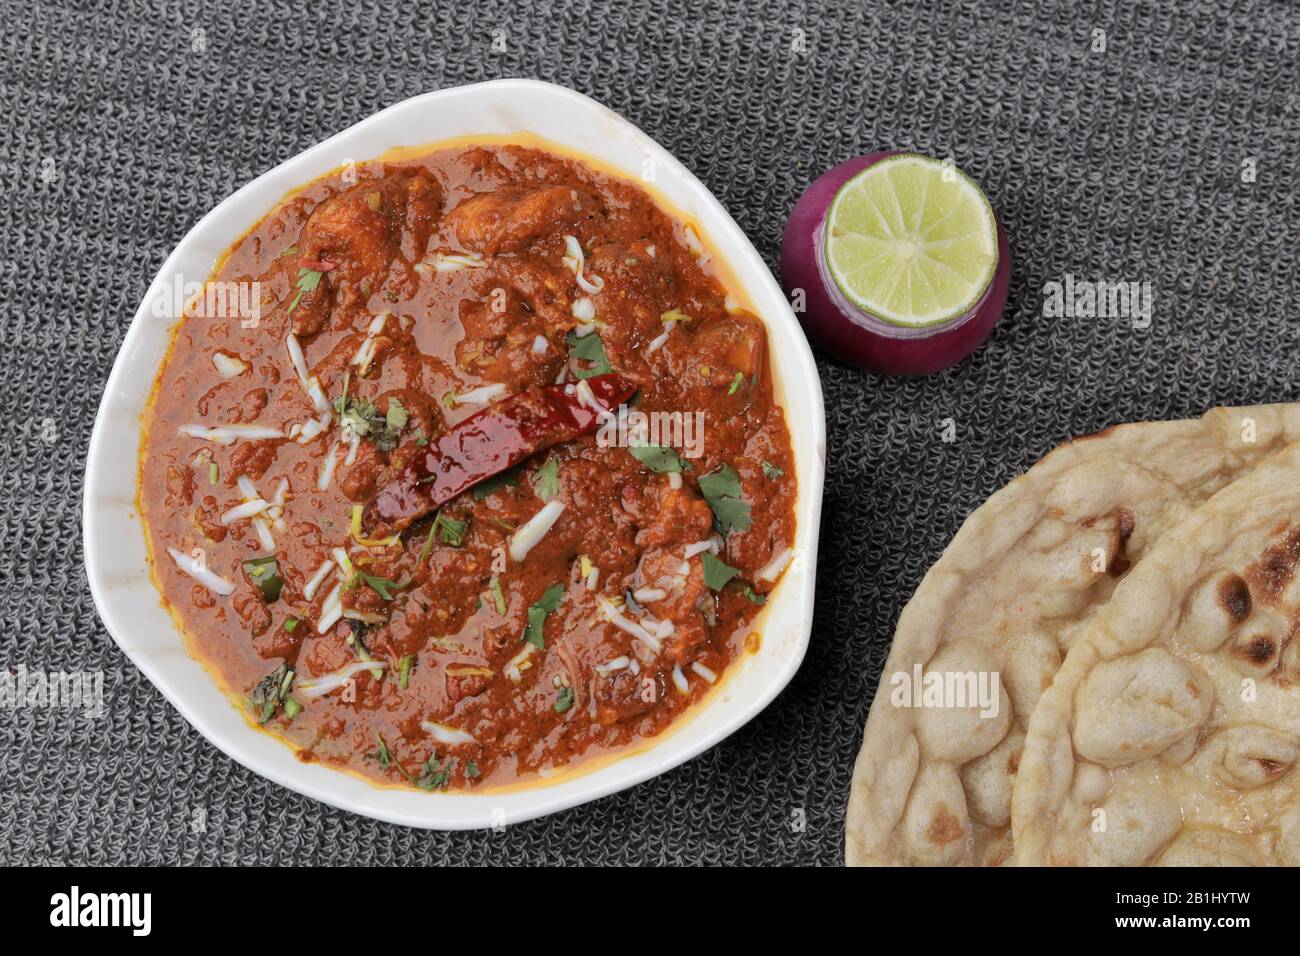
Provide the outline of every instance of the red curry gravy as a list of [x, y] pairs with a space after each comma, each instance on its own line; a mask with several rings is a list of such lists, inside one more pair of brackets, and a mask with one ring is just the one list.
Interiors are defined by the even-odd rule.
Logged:
[[[668, 728], [758, 639], [752, 623], [792, 553], [796, 485], [788, 429], [774, 398], [764, 325], [729, 299], [692, 228], [663, 212], [643, 189], [569, 158], [519, 146], [465, 145], [321, 178], [287, 200], [233, 247], [209, 281], [256, 291], [235, 314], [200, 301], [181, 320], [146, 418], [140, 496], [158, 585], [202, 659], [256, 721], [293, 744], [301, 755], [385, 781], [433, 790], [504, 785], [636, 745]], [[630, 445], [601, 430], [618, 404], [623, 412], [703, 414], [693, 449], [633, 430]]]

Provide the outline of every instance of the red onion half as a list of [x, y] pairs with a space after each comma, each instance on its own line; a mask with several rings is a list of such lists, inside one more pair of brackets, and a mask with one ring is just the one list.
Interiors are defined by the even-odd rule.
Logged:
[[968, 312], [952, 320], [925, 327], [908, 327], [887, 322], [853, 304], [845, 297], [825, 266], [823, 252], [823, 224], [836, 193], [853, 175], [898, 151], [881, 151], [854, 158], [833, 168], [814, 181], [794, 207], [785, 229], [781, 257], [782, 284], [788, 297], [797, 305], [798, 291], [803, 290], [805, 309], [795, 311], [810, 338], [837, 358], [867, 370], [892, 375], [924, 375], [950, 367], [974, 351], [987, 338], [1004, 308], [1009, 288], [1011, 261], [1005, 230], [996, 214], [998, 261], [993, 279], [982, 297]]

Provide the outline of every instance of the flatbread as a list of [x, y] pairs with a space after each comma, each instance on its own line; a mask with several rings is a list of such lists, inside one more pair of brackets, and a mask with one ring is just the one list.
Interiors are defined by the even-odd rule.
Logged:
[[[991, 865], [1011, 862], [1011, 794], [1029, 717], [1080, 629], [1113, 592], [1117, 582], [1164, 534], [1230, 481], [1300, 437], [1300, 404], [1215, 409], [1196, 420], [1121, 425], [1059, 447], [971, 514], [900, 615], [893, 646], [869, 715], [855, 768], [846, 820], [846, 861], [851, 865]], [[920, 668], [921, 678], [973, 676], [971, 681], [951, 680], [949, 701], [968, 706], [902, 706]], [[983, 678], [987, 707], [959, 695], [963, 687], [974, 692]]]
[[1013, 825], [1017, 862], [1032, 865], [1300, 865], [1300, 775], [1293, 769], [1300, 752], [1300, 640], [1292, 640], [1300, 620], [1300, 445], [1281, 452], [1217, 494], [1163, 538], [1117, 588], [1110, 602], [1095, 614], [1031, 717], [1013, 804]]

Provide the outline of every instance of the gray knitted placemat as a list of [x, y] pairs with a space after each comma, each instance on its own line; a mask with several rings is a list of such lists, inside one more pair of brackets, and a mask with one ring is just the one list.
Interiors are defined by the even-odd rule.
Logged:
[[[168, 3], [145, 0], [118, 8], [3, 0], [0, 258], [3, 544], [0, 548], [0, 667], [104, 673], [104, 715], [35, 708], [0, 709], [0, 863], [840, 863], [842, 817], [861, 728], [899, 610], [971, 508], [1061, 440], [1117, 421], [1197, 415], [1212, 404], [1296, 399], [1300, 121], [1300, 11], [1286, 3], [978, 2], [826, 5], [782, 2], [472, 3]], [[104, 381], [131, 316], [167, 252], [206, 210], [253, 176], [380, 108], [422, 91], [501, 76], [531, 76], [569, 85], [622, 112], [684, 161], [719, 197], [774, 268], [786, 213], [812, 177], [847, 157], [887, 145], [951, 157], [981, 182], [1006, 223], [1015, 259], [1010, 305], [988, 345], [956, 369], [913, 382], [881, 379], [817, 355], [826, 397], [830, 449], [812, 646], [799, 675], [771, 707], [727, 742], [661, 778], [591, 805], [495, 833], [433, 834], [383, 824], [328, 808], [262, 780], [205, 743], [123, 657], [96, 618], [82, 568], [79, 513], [84, 454]], [[1149, 329], [1122, 318], [1044, 317], [1044, 284], [1066, 278], [1151, 283], [1154, 311]], [[943, 420], [952, 418], [957, 440], [943, 441]]]

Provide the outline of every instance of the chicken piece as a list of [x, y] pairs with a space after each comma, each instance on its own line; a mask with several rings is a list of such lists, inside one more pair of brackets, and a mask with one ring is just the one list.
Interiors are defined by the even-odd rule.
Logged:
[[260, 480], [276, 459], [278, 440], [255, 440], [239, 442], [231, 456], [229, 467], [222, 470], [228, 475], [235, 477], [245, 475], [255, 481]]
[[713, 599], [703, 581], [702, 558], [685, 558], [686, 546], [708, 539], [711, 533], [712, 513], [707, 503], [686, 487], [675, 489], [664, 486], [659, 497], [660, 506], [654, 522], [637, 535], [637, 544], [645, 548], [636, 575], [636, 590], [660, 592], [662, 597], [646, 600], [642, 605], [656, 620], [673, 622], [674, 632], [666, 641], [663, 654], [674, 663], [685, 663], [694, 659], [698, 648], [709, 640], [701, 607]]
[[700, 387], [715, 387], [730, 383], [739, 372], [745, 379], [749, 379], [764, 366], [764, 335], [760, 322], [752, 317], [737, 315], [704, 326], [682, 341], [669, 340], [675, 349], [687, 349], [689, 356], [683, 382], [687, 388]]
[[200, 532], [206, 539], [216, 542], [224, 541], [229, 532], [229, 527], [220, 523], [220, 516], [223, 510], [214, 496], [209, 495], [204, 497], [201, 504], [193, 513], [193, 521]]
[[339, 486], [346, 498], [354, 502], [364, 502], [371, 496], [379, 485], [380, 476], [384, 474], [386, 466], [384, 459], [372, 442], [363, 440], [358, 447], [356, 457], [351, 465], [344, 464], [340, 466]]
[[597, 316], [614, 317], [602, 334], [608, 349], [618, 353], [636, 352], [663, 332], [663, 314], [677, 303], [677, 282], [669, 261], [646, 255], [643, 241], [629, 245], [616, 242], [603, 242], [592, 249], [583, 269], [589, 280], [597, 279], [602, 291], [591, 296], [596, 307]]
[[425, 172], [419, 171], [411, 176], [406, 182], [406, 210], [405, 227], [403, 231], [401, 253], [408, 261], [417, 262], [425, 256], [428, 241], [440, 218], [443, 196], [440, 184]]
[[167, 491], [165, 502], [168, 511], [173, 513], [182, 511], [190, 505], [193, 499], [195, 488], [194, 473], [193, 468], [168, 464], [166, 474], [166, 485]]
[[[506, 301], [504, 310], [498, 311], [489, 303], [462, 300], [459, 316], [466, 335], [456, 346], [457, 365], [466, 374], [506, 384], [511, 394], [531, 385], [542, 385], [553, 381], [566, 356], [564, 346], [550, 341], [549, 329], [536, 315], [523, 310], [519, 303]], [[543, 346], [540, 352], [536, 346], [540, 338]]]
[[[297, 244], [297, 252], [276, 264], [289, 277], [293, 331], [302, 336], [315, 334], [325, 327], [336, 305], [359, 307], [387, 276], [390, 264], [400, 252], [409, 259], [420, 258], [441, 209], [441, 186], [423, 170], [410, 174], [392, 174], [348, 188], [323, 201], [311, 214]], [[302, 284], [313, 272], [322, 274], [312, 288]]]
[[[385, 391], [373, 399], [376, 406], [386, 417], [391, 401], [397, 401], [407, 414], [407, 423], [397, 435], [399, 446], [411, 445], [423, 437], [425, 446], [445, 430], [445, 421], [436, 399], [418, 388], [398, 388]], [[395, 464], [397, 459], [389, 457]]]
[[262, 636], [270, 626], [271, 616], [265, 602], [260, 595], [241, 588], [233, 598], [232, 603], [245, 629], [255, 638]]
[[259, 633], [254, 632], [251, 642], [254, 650], [263, 660], [286, 659], [291, 657], [301, 640], [300, 636], [286, 631], [281, 627], [272, 627]]
[[319, 678], [339, 670], [356, 659], [356, 654], [346, 645], [346, 640], [351, 631], [351, 621], [340, 621], [333, 629], [322, 635], [312, 633], [303, 639], [298, 660], [300, 675], [310, 675], [315, 678]]
[[713, 518], [709, 505], [692, 490], [684, 486], [676, 489], [665, 485], [660, 488], [659, 506], [654, 514], [653, 523], [637, 534], [637, 545], [646, 549], [674, 544], [687, 545], [703, 540], [709, 536]]
[[[421, 570], [427, 577], [405, 609], [403, 637], [409, 636], [416, 649], [423, 648], [430, 635], [454, 635], [461, 629], [469, 616], [474, 613], [484, 588], [484, 581], [490, 574], [491, 555], [484, 547], [476, 547], [473, 537], [467, 537], [462, 546], [453, 546], [441, 540], [435, 532], [429, 553]], [[506, 634], [510, 657], [517, 651], [518, 632]], [[411, 534], [414, 539], [423, 542], [432, 530], [421, 528]], [[485, 643], [485, 654], [492, 656]], [[489, 635], [485, 629], [485, 642]]]
[[626, 668], [596, 679], [594, 693], [598, 720], [606, 726], [638, 717], [654, 708], [663, 697], [664, 687], [661, 675], [644, 671], [636, 675]]
[[521, 251], [543, 236], [571, 230], [583, 219], [599, 215], [598, 203], [590, 195], [568, 186], [548, 186], [539, 188], [511, 187], [478, 194], [462, 202], [446, 216], [446, 222], [452, 227], [459, 242], [467, 249], [488, 255]]
[[[335, 298], [333, 287], [325, 274], [313, 283], [312, 270], [319, 271], [321, 264], [296, 253], [279, 258], [263, 280], [275, 282], [287, 290], [282, 301], [289, 318], [291, 330], [300, 337], [306, 338], [317, 334], [328, 324], [334, 308]], [[273, 333], [278, 336], [284, 333], [277, 328]]]
[[572, 300], [573, 274], [557, 259], [553, 262], [536, 257], [499, 257], [491, 270], [476, 270], [471, 277], [477, 292], [486, 298], [494, 294], [494, 289], [500, 287], [508, 288], [512, 302], [517, 300], [521, 309], [532, 314], [548, 328], [558, 330], [571, 328], [576, 320], [572, 313]]
[[[695, 659], [699, 648], [709, 640], [701, 605], [713, 600], [704, 583], [701, 558], [696, 557], [686, 562], [681, 546], [671, 550], [655, 548], [646, 553], [640, 566], [642, 588], [663, 592], [664, 597], [647, 601], [643, 606], [656, 620], [673, 622], [675, 632], [664, 642], [662, 658], [672, 663], [685, 664]], [[684, 564], [688, 569], [687, 574], [680, 573]]]
[[308, 220], [299, 244], [302, 259], [333, 265], [328, 277], [332, 286], [344, 283], [358, 284], [367, 278], [382, 278], [397, 251], [405, 225], [409, 222], [414, 230], [411, 257], [422, 256], [424, 242], [440, 207], [440, 190], [437, 183], [424, 172], [409, 175], [388, 175], [379, 180], [363, 182], [337, 194], [319, 205]]

